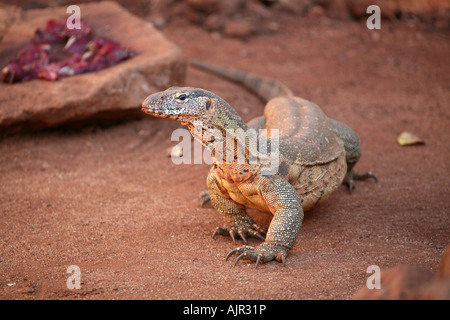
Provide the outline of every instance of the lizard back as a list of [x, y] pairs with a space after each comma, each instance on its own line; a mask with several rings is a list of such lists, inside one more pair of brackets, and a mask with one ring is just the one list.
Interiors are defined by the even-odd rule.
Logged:
[[[291, 162], [300, 165], [311, 165], [327, 163], [337, 159], [344, 151], [343, 143], [335, 134], [332, 126], [326, 116], [318, 106], [311, 102], [297, 97], [278, 97], [269, 101], [264, 110], [265, 123], [263, 129], [279, 129], [279, 142], [280, 153]], [[270, 134], [270, 130], [266, 132]]]

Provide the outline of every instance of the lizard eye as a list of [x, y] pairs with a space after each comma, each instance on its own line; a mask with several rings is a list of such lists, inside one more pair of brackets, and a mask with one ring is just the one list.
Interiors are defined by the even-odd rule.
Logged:
[[178, 95], [174, 98], [180, 101], [185, 101], [187, 99], [187, 95], [185, 94], [182, 94]]
[[207, 99], [209, 100], [207, 101], [205, 107], [206, 105], [206, 110], [209, 110], [211, 106], [211, 99]]

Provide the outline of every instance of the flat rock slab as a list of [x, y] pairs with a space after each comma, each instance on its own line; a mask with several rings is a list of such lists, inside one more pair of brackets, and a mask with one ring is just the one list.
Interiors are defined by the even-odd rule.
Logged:
[[[60, 79], [54, 82], [42, 80], [36, 80], [13, 84], [0, 83], [0, 135], [51, 127], [75, 122], [116, 117], [140, 113], [140, 106], [145, 97], [152, 93], [163, 90], [172, 85], [180, 85], [184, 83], [186, 65], [183, 53], [177, 46], [170, 42], [150, 24], [133, 15], [114, 2], [101, 2], [97, 3], [80, 4], [81, 17], [93, 26], [95, 36], [105, 36], [133, 49], [137, 55], [112, 67], [103, 70]], [[30, 42], [36, 28], [43, 27], [49, 19], [59, 19], [70, 16], [66, 12], [67, 7], [59, 7], [25, 11], [18, 20], [11, 23], [0, 44], [0, 63], [4, 66], [14, 57], [20, 49]]]

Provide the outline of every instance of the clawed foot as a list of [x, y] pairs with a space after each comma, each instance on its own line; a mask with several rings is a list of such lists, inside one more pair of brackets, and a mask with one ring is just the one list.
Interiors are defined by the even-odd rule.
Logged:
[[362, 174], [357, 174], [352, 170], [348, 172], [347, 173], [344, 179], [343, 183], [347, 185], [350, 193], [352, 193], [353, 188], [355, 179], [356, 180], [364, 180], [370, 178], [372, 178], [376, 181], [374, 182], [378, 182], [376, 175], [371, 172], [367, 172]]
[[236, 237], [239, 236], [247, 245], [248, 243], [246, 237], [255, 237], [260, 239], [264, 241], [266, 232], [264, 229], [253, 223], [253, 226], [245, 229], [237, 226], [225, 227], [223, 228], [218, 226], [212, 236], [213, 240], [216, 235], [229, 235], [232, 239], [235, 245], [236, 243]]
[[268, 262], [274, 260], [283, 263], [286, 267], [286, 258], [288, 253], [288, 249], [282, 246], [271, 244], [264, 243], [255, 248], [248, 246], [244, 246], [231, 250], [226, 257], [226, 261], [227, 259], [234, 254], [239, 254], [235, 262], [235, 266], [240, 259], [246, 259], [256, 261], [256, 269], [260, 262]]

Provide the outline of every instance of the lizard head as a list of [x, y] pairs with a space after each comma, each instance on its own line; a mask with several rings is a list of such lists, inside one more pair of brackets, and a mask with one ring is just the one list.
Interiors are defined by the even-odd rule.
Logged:
[[157, 117], [176, 120], [184, 124], [193, 124], [201, 122], [205, 123], [209, 123], [214, 113], [215, 105], [213, 97], [218, 97], [210, 92], [199, 88], [183, 87], [172, 87], [167, 90], [150, 95], [144, 101], [142, 105], [142, 111], [146, 113]]
[[172, 87], [164, 91], [153, 94], [147, 97], [142, 104], [142, 111], [156, 117], [175, 120], [187, 126], [192, 136], [202, 143], [206, 147], [210, 147], [214, 152], [213, 156], [223, 160], [224, 140], [229, 133], [232, 138], [235, 129], [239, 128], [245, 131], [248, 127], [235, 110], [224, 100], [213, 93], [203, 89], [190, 87]]

